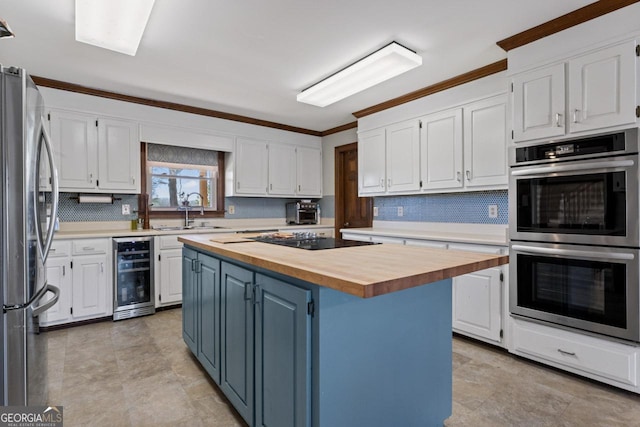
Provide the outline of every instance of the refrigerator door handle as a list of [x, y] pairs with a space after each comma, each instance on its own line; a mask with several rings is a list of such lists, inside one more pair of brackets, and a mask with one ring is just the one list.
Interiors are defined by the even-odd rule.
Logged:
[[55, 295], [53, 297], [43, 304], [33, 308], [33, 313], [32, 311], [33, 318], [41, 314], [46, 311], [58, 302], [60, 294], [60, 289], [57, 287], [50, 284], [47, 284], [46, 288], [46, 292], [51, 292]]
[[[59, 203], [59, 180], [55, 163], [53, 149], [49, 135], [44, 124], [44, 117], [41, 117], [40, 127], [41, 141], [43, 141], [48, 154], [49, 164], [51, 176], [51, 186], [52, 199], [51, 214], [46, 237], [42, 243], [40, 233], [35, 233], [38, 239], [42, 249], [42, 254], [43, 262], [46, 262], [47, 257], [53, 240], [56, 218], [57, 218]], [[35, 184], [38, 185], [37, 179]], [[40, 222], [38, 218], [38, 223]]]
[[44, 297], [44, 296], [48, 290], [48, 286], [52, 285], [48, 285], [43, 287], [27, 302], [22, 304], [8, 305], [3, 305], [3, 311], [5, 312], [17, 310], [23, 310], [28, 307], [32, 305]]

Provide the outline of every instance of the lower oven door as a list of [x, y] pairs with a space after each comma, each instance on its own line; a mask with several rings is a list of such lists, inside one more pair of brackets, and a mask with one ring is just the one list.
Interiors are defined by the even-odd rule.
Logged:
[[622, 339], [640, 342], [639, 293], [639, 250], [634, 249], [521, 242], [513, 241], [511, 246], [510, 259], [510, 312], [514, 314]]

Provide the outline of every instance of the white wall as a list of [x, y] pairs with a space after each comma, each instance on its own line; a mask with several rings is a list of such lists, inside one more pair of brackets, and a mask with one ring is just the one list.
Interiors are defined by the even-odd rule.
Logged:
[[357, 129], [354, 128], [324, 137], [322, 139], [323, 163], [323, 196], [335, 196], [335, 147], [352, 143], [357, 141]]
[[[163, 135], [170, 139], [181, 134], [195, 133], [194, 141], [203, 141], [207, 135], [216, 135], [228, 137], [241, 136], [257, 138], [269, 141], [302, 144], [318, 147], [322, 141], [320, 137], [238, 122], [155, 107], [66, 91], [42, 87], [40, 89], [47, 107], [75, 110], [99, 115], [112, 116], [141, 122], [143, 138], [145, 134], [145, 126], [152, 131], [147, 134], [156, 136]], [[144, 141], [162, 143], [164, 141]], [[206, 148], [198, 144], [197, 148]], [[211, 142], [215, 144], [214, 137]]]
[[366, 131], [406, 120], [417, 118], [430, 113], [441, 111], [495, 95], [508, 92], [508, 81], [505, 70], [437, 93], [366, 116], [358, 119], [358, 132]]

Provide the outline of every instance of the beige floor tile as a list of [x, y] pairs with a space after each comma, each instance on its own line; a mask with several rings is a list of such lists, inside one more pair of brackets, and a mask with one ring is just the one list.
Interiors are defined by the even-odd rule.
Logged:
[[[47, 332], [50, 392], [49, 400], [52, 404], [64, 406], [66, 426], [134, 426], [179, 426], [247, 427], [245, 423], [191, 353], [182, 339], [181, 309], [160, 311], [151, 316], [114, 322], [110, 321]], [[640, 426], [640, 396], [516, 357], [500, 349], [462, 337], [455, 337], [453, 343], [453, 414], [445, 423], [445, 427], [557, 427]]]

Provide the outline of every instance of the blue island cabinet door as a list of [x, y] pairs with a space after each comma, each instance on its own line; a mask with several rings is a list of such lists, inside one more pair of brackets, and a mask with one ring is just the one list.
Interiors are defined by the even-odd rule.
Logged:
[[311, 291], [297, 287], [269, 277], [257, 274], [256, 283], [258, 290], [255, 313], [256, 319], [256, 363], [255, 367], [256, 381], [256, 426], [262, 427], [279, 426], [303, 427], [311, 425], [311, 316], [308, 312], [308, 304], [311, 300]]
[[198, 359], [202, 365], [216, 383], [220, 385], [220, 353], [219, 349], [220, 335], [220, 261], [210, 256], [200, 253], [198, 256], [198, 269], [200, 277], [199, 285], [198, 308], [199, 310]]
[[254, 332], [253, 299], [253, 272], [230, 263], [222, 262], [221, 267], [221, 388], [232, 404], [249, 425], [253, 425], [254, 397]]
[[183, 248], [182, 275], [182, 323], [183, 329], [182, 333], [184, 341], [195, 356], [199, 355], [197, 342], [198, 330], [198, 289], [198, 276], [196, 272], [196, 268], [198, 253], [190, 248]]

